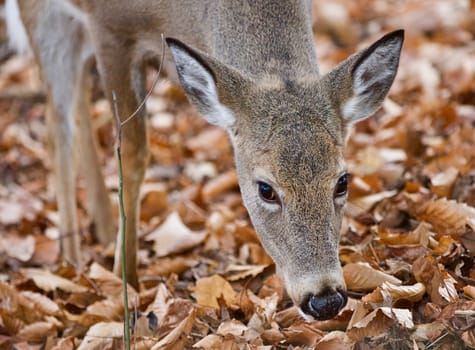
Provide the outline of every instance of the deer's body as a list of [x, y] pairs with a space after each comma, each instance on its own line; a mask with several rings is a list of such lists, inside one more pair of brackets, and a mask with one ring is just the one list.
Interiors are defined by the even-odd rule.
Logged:
[[[369, 115], [381, 104], [395, 76], [402, 42], [402, 31], [389, 34], [365, 51], [351, 57], [324, 77], [319, 76], [311, 26], [311, 1], [283, 1], [263, 0], [241, 1], [227, 0], [183, 1], [121, 0], [19, 0], [20, 12], [48, 88], [51, 138], [55, 140], [55, 173], [63, 233], [77, 233], [72, 159], [73, 117], [79, 115], [79, 137], [88, 175], [86, 179], [93, 195], [90, 205], [97, 226], [99, 239], [104, 242], [111, 240], [115, 229], [106, 190], [101, 180], [87, 113], [87, 68], [93, 53], [96, 57], [106, 93], [110, 97], [115, 92], [120, 116], [123, 120], [133, 113], [144, 97], [145, 63], [161, 58], [161, 35], [169, 36], [165, 67], [170, 75], [178, 77], [192, 103], [207, 120], [226, 129], [234, 147], [237, 170], [244, 202], [263, 245], [276, 263], [290, 296], [305, 315], [320, 319], [332, 318], [346, 304], [345, 287], [338, 258], [338, 240], [347, 183], [343, 149], [350, 124]], [[123, 160], [126, 215], [127, 270], [128, 280], [137, 287], [136, 260], [137, 205], [139, 188], [145, 172], [147, 153], [144, 109], [125, 126], [123, 132]], [[65, 257], [77, 262], [78, 243], [76, 234], [62, 239]]]

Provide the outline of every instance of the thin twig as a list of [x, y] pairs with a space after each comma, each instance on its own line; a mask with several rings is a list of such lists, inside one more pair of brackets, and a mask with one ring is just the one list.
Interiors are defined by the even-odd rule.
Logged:
[[119, 199], [119, 204], [121, 223], [120, 231], [121, 243], [121, 262], [120, 260], [123, 286], [124, 314], [124, 337], [126, 350], [130, 350], [130, 334], [128, 302], [126, 264], [126, 246], [125, 242], [126, 228], [126, 218], [123, 199], [123, 175], [121, 151], [122, 133], [123, 126], [135, 117], [144, 106], [148, 98], [152, 93], [159, 79], [164, 60], [165, 50], [165, 42], [163, 34], [161, 35], [162, 45], [162, 55], [159, 67], [151, 87], [150, 89], [135, 111], [123, 121], [120, 120], [117, 99], [115, 91], [112, 91], [113, 113], [115, 119], [117, 131], [117, 143], [116, 150], [118, 167], [119, 183], [118, 195]]
[[126, 214], [125, 214], [123, 196], [123, 177], [121, 153], [122, 129], [122, 124], [118, 113], [117, 100], [115, 91], [112, 91], [112, 95], [114, 115], [116, 121], [117, 133], [117, 144], [116, 148], [119, 180], [119, 186], [118, 191], [120, 215], [121, 219], [120, 235], [121, 239], [121, 270], [123, 286], [124, 314], [124, 330], [125, 346], [126, 350], [130, 350], [130, 340], [129, 317], [128, 303], [127, 280], [125, 258], [126, 247], [125, 242]]
[[164, 37], [162, 32], [161, 36], [162, 44], [162, 56], [161, 58], [159, 67], [157, 72], [152, 83], [152, 85], [148, 92], [142, 101], [133, 113], [122, 122], [121, 123], [122, 127], [124, 125], [136, 116], [141, 109], [145, 104], [147, 99], [149, 98], [153, 91], [159, 79], [163, 64], [165, 52], [165, 42]]

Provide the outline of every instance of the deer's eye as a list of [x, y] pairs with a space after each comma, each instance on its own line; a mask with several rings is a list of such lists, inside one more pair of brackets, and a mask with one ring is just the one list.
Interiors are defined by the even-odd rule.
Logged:
[[258, 187], [258, 190], [260, 198], [264, 201], [270, 203], [275, 204], [273, 203], [278, 203], [278, 197], [276, 193], [272, 187], [268, 184], [264, 182], [259, 182], [257, 183]]
[[335, 188], [334, 196], [336, 197], [340, 197], [346, 195], [348, 191], [348, 182], [350, 175], [347, 173], [343, 174], [338, 180], [337, 184]]

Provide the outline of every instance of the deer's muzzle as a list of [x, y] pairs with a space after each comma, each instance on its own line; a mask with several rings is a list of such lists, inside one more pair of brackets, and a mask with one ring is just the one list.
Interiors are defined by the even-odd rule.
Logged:
[[315, 320], [326, 320], [334, 318], [339, 312], [347, 303], [347, 296], [345, 291], [341, 289], [334, 290], [332, 289], [328, 289], [323, 292], [317, 295], [309, 294], [304, 300], [300, 306], [301, 309], [304, 314], [312, 316]]

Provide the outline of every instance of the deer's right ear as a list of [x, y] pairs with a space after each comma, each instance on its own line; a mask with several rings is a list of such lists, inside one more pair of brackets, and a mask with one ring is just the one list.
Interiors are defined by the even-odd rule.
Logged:
[[215, 63], [209, 58], [175, 39], [167, 38], [166, 41], [172, 53], [174, 58], [179, 79], [188, 97], [196, 108], [205, 118], [209, 123], [220, 126], [226, 129], [230, 128], [234, 124], [235, 120], [232, 112], [225, 106], [220, 101], [215, 74], [216, 74], [212, 67]]
[[341, 114], [346, 124], [350, 125], [371, 115], [380, 106], [388, 92], [394, 80], [398, 67], [400, 55], [404, 37], [404, 30], [398, 30], [384, 36], [368, 48], [350, 57], [341, 63], [323, 79], [331, 86], [335, 99], [341, 108]]

